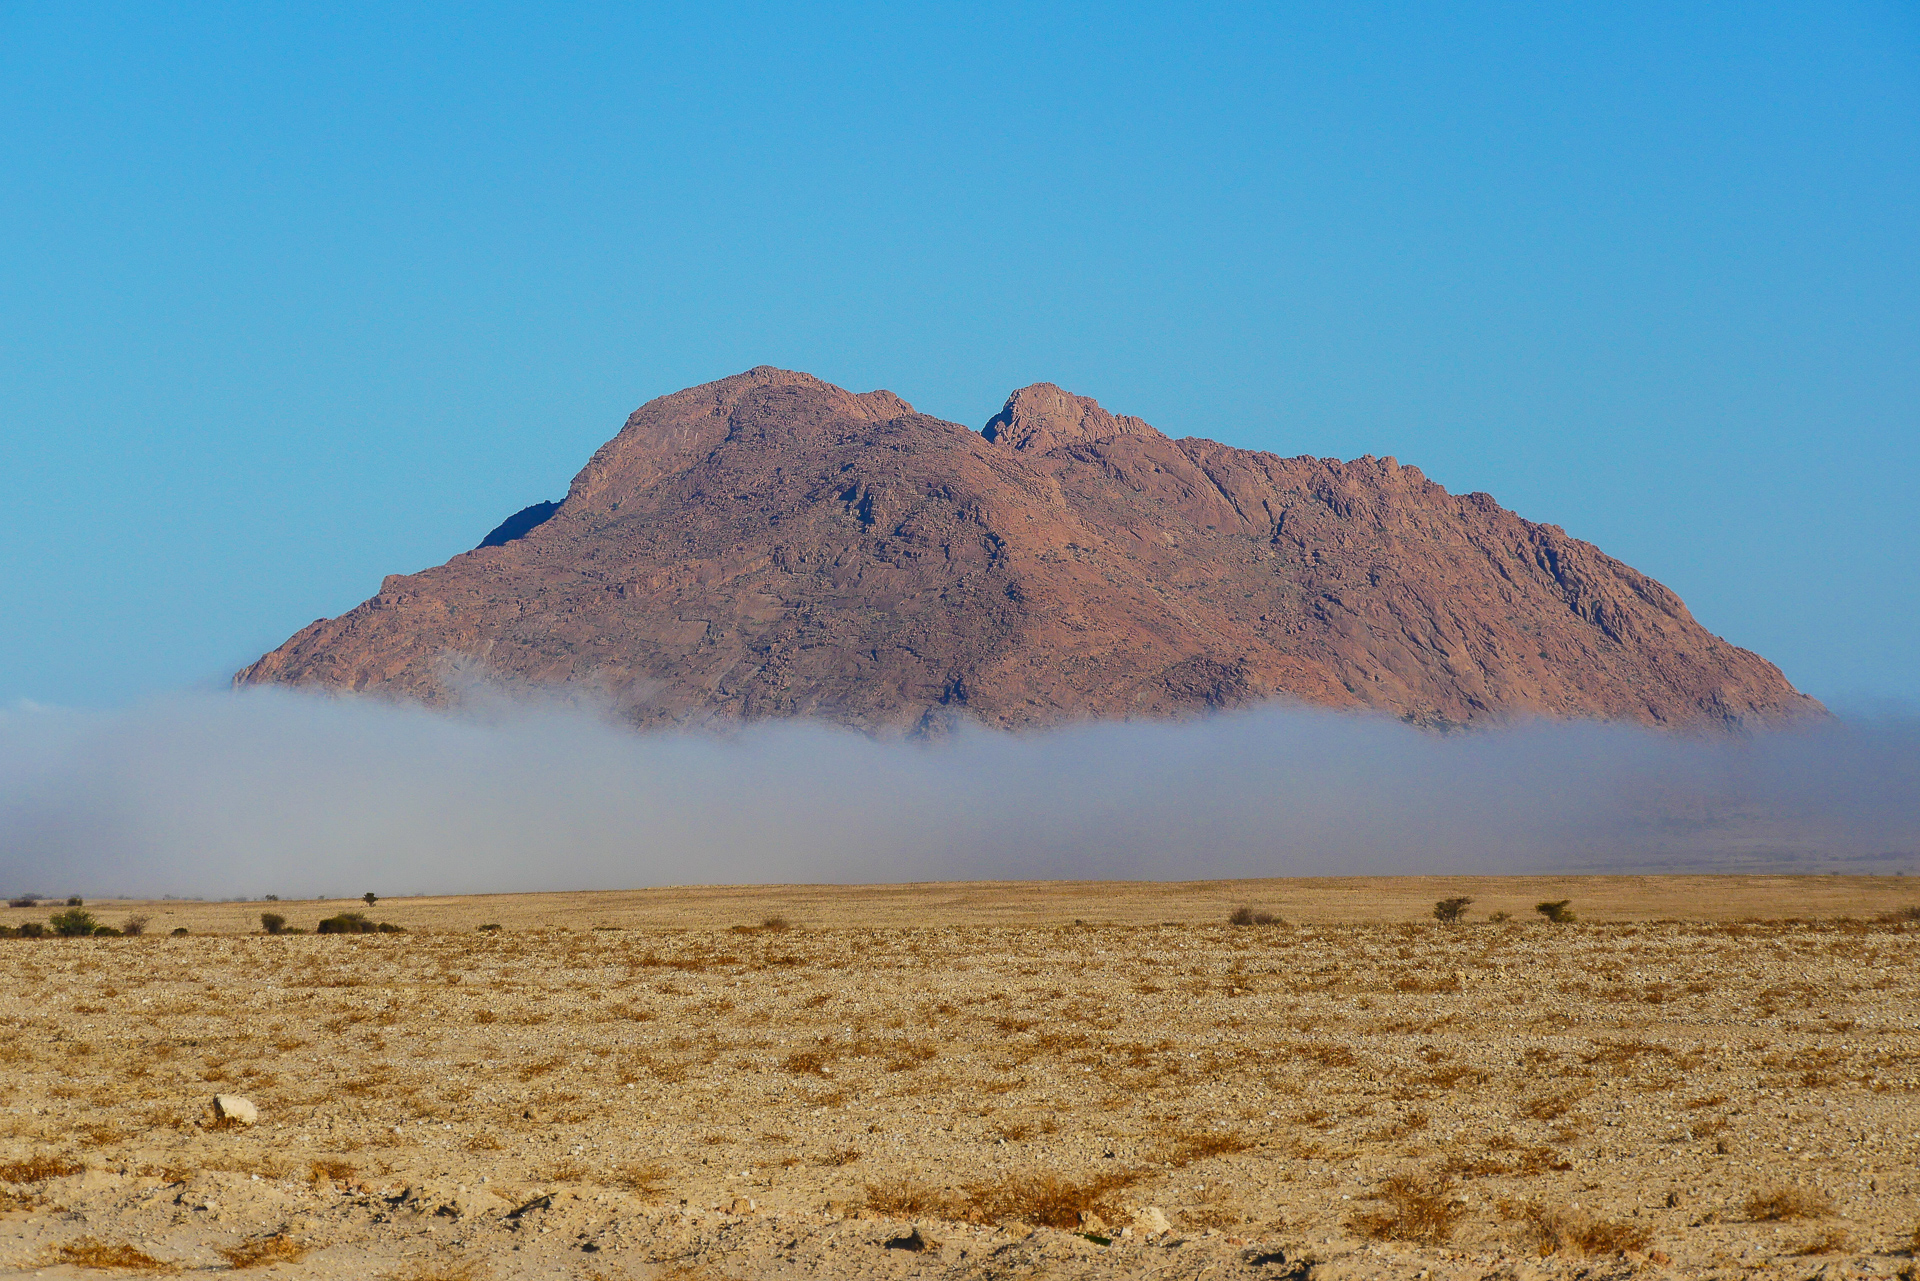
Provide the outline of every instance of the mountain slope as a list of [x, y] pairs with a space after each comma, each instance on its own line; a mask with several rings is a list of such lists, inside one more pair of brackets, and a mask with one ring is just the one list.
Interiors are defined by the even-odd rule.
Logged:
[[319, 620], [236, 676], [237, 684], [308, 684], [447, 702], [474, 668], [507, 682], [586, 685], [644, 725], [814, 715], [869, 729], [928, 729], [960, 715], [1007, 727], [1085, 717], [1164, 716], [1278, 696], [1327, 706], [1376, 708], [1425, 723], [1471, 723], [1529, 715], [1607, 718], [1670, 726], [1766, 723], [1821, 711], [1763, 659], [1706, 633], [1668, 589], [1555, 527], [1522, 520], [1483, 494], [1455, 496], [1393, 460], [1284, 459], [1195, 438], [1179, 440], [1045, 383], [1020, 390], [981, 433], [919, 413], [888, 391], [853, 394], [804, 374], [764, 367], [649, 402], [586, 464], [557, 508], [518, 512], [481, 547], [419, 574], [386, 578], [378, 595], [337, 619]]

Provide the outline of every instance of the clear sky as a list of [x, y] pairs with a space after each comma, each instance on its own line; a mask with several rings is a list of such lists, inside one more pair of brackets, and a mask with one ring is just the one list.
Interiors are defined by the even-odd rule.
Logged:
[[979, 426], [1017, 385], [1048, 379], [1168, 430], [1291, 455], [1390, 455], [1594, 542], [1674, 587], [1709, 628], [1769, 657], [1817, 697], [1920, 697], [1920, 18], [1911, 4], [839, 5], [71, 5], [0, 5], [0, 592], [0, 698], [105, 707], [224, 677], [301, 626], [464, 549], [515, 508], [552, 496], [642, 400], [763, 363], [803, 369], [856, 390], [887, 386], [925, 411]]

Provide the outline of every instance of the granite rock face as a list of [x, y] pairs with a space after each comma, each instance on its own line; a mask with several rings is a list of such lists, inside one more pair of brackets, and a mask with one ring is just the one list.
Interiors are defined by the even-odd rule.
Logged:
[[890, 392], [851, 393], [804, 374], [764, 367], [646, 403], [579, 473], [565, 498], [539, 521], [419, 574], [387, 577], [378, 594], [342, 617], [317, 621], [237, 675], [236, 683], [309, 685], [448, 703], [477, 675], [512, 685], [583, 687], [639, 724], [695, 724], [810, 715], [874, 731], [933, 731], [961, 717], [1010, 728], [1089, 718], [1164, 717], [1273, 699], [1389, 712], [1426, 725], [1496, 722], [1519, 717], [1602, 718], [1673, 727], [1762, 725], [1823, 713], [1770, 663], [1705, 631], [1669, 589], [1555, 527], [1521, 519], [1484, 494], [1454, 495], [1392, 459], [1286, 458], [1163, 433], [1046, 383], [1019, 390], [981, 432], [924, 415]]

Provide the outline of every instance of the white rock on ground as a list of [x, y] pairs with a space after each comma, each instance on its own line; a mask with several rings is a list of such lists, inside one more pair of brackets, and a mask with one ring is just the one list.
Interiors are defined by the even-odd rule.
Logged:
[[213, 1099], [213, 1106], [217, 1117], [245, 1125], [252, 1125], [258, 1122], [258, 1110], [255, 1104], [244, 1097], [230, 1094], [216, 1094]]

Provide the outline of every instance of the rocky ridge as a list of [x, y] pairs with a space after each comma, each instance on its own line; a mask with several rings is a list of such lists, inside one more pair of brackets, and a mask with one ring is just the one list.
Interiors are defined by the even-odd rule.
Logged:
[[563, 501], [518, 512], [474, 550], [418, 574], [388, 576], [377, 595], [339, 618], [320, 619], [235, 676], [236, 684], [297, 684], [450, 703], [477, 671], [493, 681], [589, 689], [639, 724], [696, 724], [810, 715], [874, 731], [930, 731], [967, 717], [995, 727], [1037, 726], [1090, 717], [1162, 717], [1278, 699], [1393, 714], [1424, 725], [1478, 724], [1524, 717], [1601, 718], [1672, 727], [1768, 725], [1822, 712], [1770, 663], [1705, 631], [1671, 590], [1555, 526], [1524, 520], [1482, 493], [1454, 495], [1393, 458], [1287, 458], [1164, 433], [1047, 383], [1019, 389], [981, 432], [919, 413], [892, 392], [852, 393], [802, 373], [763, 367], [646, 403], [577, 475]]

